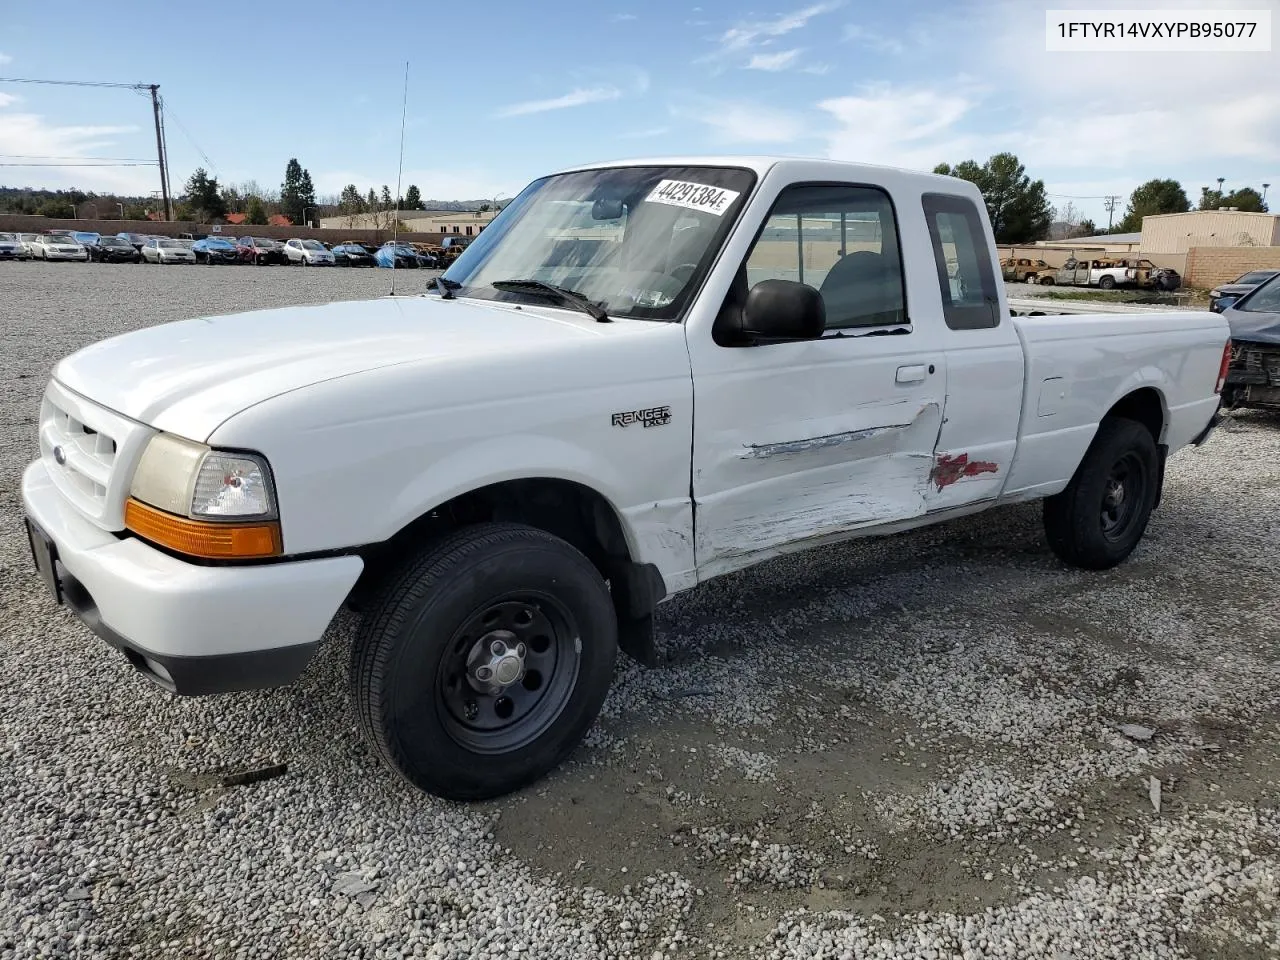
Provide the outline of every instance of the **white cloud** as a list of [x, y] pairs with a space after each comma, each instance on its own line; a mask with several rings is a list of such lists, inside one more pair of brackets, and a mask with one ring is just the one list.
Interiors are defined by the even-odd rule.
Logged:
[[906, 51], [904, 44], [898, 40], [865, 28], [856, 24], [847, 24], [844, 31], [844, 40], [856, 42], [873, 49], [894, 54], [901, 54]]
[[808, 65], [801, 70], [802, 73], [813, 75], [825, 75], [830, 72], [831, 68], [829, 64], [823, 62], [819, 62]]
[[974, 99], [962, 92], [940, 92], [923, 88], [898, 89], [883, 84], [866, 88], [858, 94], [822, 100], [818, 105], [833, 121], [828, 138], [828, 153], [833, 159], [890, 165], [918, 169], [931, 169], [939, 162], [967, 156], [978, 147], [977, 138], [958, 131], [955, 127], [974, 108]]
[[765, 54], [766, 53], [755, 54], [747, 65], [748, 69], [776, 72], [782, 71], [791, 67], [802, 52], [800, 48], [793, 49]]
[[590, 88], [579, 88], [559, 97], [515, 103], [499, 109], [494, 116], [501, 117], [512, 117], [539, 113], [620, 99], [623, 94], [619, 88], [612, 86], [602, 86]]
[[11, 63], [13, 59], [10, 55], [0, 52], [0, 65]]
[[661, 136], [669, 132], [671, 128], [664, 126], [649, 128], [626, 132], [619, 134], [619, 138], [624, 139], [646, 139]]
[[745, 144], [768, 144], [791, 143], [806, 136], [805, 124], [801, 118], [789, 112], [747, 102], [716, 102], [703, 103], [696, 110], [680, 109], [673, 110], [674, 115], [694, 119], [710, 128], [713, 140], [726, 145]]
[[701, 59], [707, 61], [736, 56], [744, 56], [755, 48], [769, 44], [775, 39], [803, 28], [815, 17], [834, 11], [843, 5], [843, 0], [829, 0], [783, 15], [771, 20], [740, 22], [727, 30], [716, 39], [717, 50]]
[[16, 95], [0, 92], [0, 108], [4, 108], [12, 105], [18, 102], [20, 98]]
[[[137, 126], [79, 125], [57, 126], [38, 113], [0, 111], [0, 154], [18, 157], [61, 158], [55, 162], [74, 163], [76, 158], [102, 155], [118, 143], [121, 137], [139, 132]], [[114, 191], [135, 194], [151, 192], [158, 180], [154, 167], [61, 166], [12, 168], [6, 176], [12, 182], [53, 187], [73, 186], [105, 192]], [[11, 106], [18, 98], [5, 94], [0, 106]], [[129, 156], [147, 156], [130, 152]]]
[[637, 15], [630, 13], [619, 13], [612, 16], [611, 19], [614, 22], [625, 22], [634, 21], [638, 19]]

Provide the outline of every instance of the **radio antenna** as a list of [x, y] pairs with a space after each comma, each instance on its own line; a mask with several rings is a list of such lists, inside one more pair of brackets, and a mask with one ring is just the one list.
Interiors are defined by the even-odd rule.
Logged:
[[407, 111], [407, 101], [409, 62], [405, 61], [404, 86], [402, 109], [402, 121], [400, 135], [400, 148], [393, 222], [392, 254], [391, 296], [395, 296], [395, 275], [398, 252], [397, 242], [401, 194], [401, 185], [403, 166], [405, 126]]

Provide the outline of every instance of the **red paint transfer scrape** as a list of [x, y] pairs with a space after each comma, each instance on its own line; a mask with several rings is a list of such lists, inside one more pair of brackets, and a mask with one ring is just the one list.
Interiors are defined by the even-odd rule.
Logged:
[[998, 472], [998, 464], [986, 461], [970, 461], [967, 453], [956, 455], [943, 454], [939, 456], [930, 474], [930, 478], [936, 485], [939, 491], [965, 477], [972, 477], [982, 474]]

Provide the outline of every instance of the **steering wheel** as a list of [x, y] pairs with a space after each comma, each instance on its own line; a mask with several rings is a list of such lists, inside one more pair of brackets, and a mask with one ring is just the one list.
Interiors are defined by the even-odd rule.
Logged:
[[695, 263], [682, 263], [672, 268], [668, 275], [680, 283], [682, 287], [687, 284], [696, 270], [698, 265]]

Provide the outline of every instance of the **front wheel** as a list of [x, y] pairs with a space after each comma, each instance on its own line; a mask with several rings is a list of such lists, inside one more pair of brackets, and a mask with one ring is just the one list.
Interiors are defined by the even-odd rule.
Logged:
[[1054, 284], [1056, 279], [1051, 275], [1045, 275], [1040, 277], [1038, 281], [1039, 285], [1050, 286]]
[[1099, 283], [1100, 288], [1106, 290], [1112, 289], [1116, 286], [1116, 282], [1115, 278], [1109, 275], [1105, 275], [1100, 278]]
[[1143, 424], [1120, 417], [1105, 419], [1066, 490], [1044, 500], [1044, 524], [1050, 546], [1056, 555], [1069, 565], [1094, 570], [1110, 569], [1125, 560], [1136, 547], [1146, 529], [1158, 492], [1160, 481], [1160, 462], [1155, 440]]
[[610, 683], [616, 651], [616, 621], [607, 585], [593, 564], [569, 543], [540, 530], [519, 524], [495, 523], [464, 528], [410, 560], [372, 605], [352, 649], [351, 681], [354, 706], [366, 736], [383, 761], [420, 789], [450, 800], [481, 800], [507, 794], [549, 773], [577, 747], [600, 710]]

